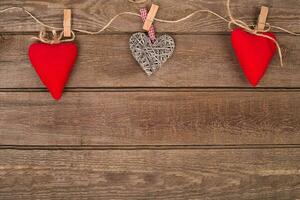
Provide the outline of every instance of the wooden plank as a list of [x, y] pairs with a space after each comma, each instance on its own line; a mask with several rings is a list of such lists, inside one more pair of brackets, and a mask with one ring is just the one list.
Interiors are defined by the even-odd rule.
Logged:
[[[132, 4], [127, 0], [99, 0], [96, 2], [93, 0], [88, 0], [84, 1], [78, 0], [71, 1], [67, 0], [55, 1], [31, 1], [27, 0], [21, 1], [12, 0], [10, 1], [0, 1], [0, 8], [2, 9], [11, 6], [22, 6], [26, 8], [45, 23], [53, 26], [61, 27], [63, 19], [62, 10], [66, 8], [72, 8], [74, 15], [74, 28], [93, 30], [97, 30], [108, 22], [112, 17], [121, 12], [127, 11], [138, 12], [139, 6]], [[299, 16], [300, 2], [297, 0], [254, 0], [250, 1], [246, 0], [232, 0], [231, 4], [232, 12], [235, 17], [246, 21], [250, 24], [255, 24], [258, 16], [260, 7], [264, 5], [271, 8], [268, 20], [271, 24], [296, 31], [300, 32], [300, 14]], [[158, 13], [158, 18], [162, 18], [170, 20], [175, 20], [184, 17], [190, 13], [199, 9], [209, 9], [223, 16], [228, 16], [225, 5], [226, 0], [195, 0], [191, 1], [187, 0], [176, 1], [172, 0], [157, 0], [152, 3], [158, 3], [161, 8]], [[227, 24], [223, 21], [208, 13], [200, 13], [188, 21], [177, 24], [168, 24], [156, 23], [157, 32], [195, 33], [208, 32], [221, 32], [228, 31]], [[0, 32], [12, 32], [35, 31], [39, 31], [40, 27], [35, 24], [28, 16], [19, 11], [1, 14], [0, 18]], [[108, 32], [134, 32], [142, 30], [142, 21], [136, 16], [122, 16], [109, 28]]]
[[0, 150], [0, 196], [2, 200], [19, 199], [116, 199], [141, 199], [180, 200], [193, 199], [244, 200], [248, 199], [259, 200], [270, 200], [277, 199], [284, 200], [297, 199], [300, 195], [300, 153], [299, 149], [258, 149], [225, 150], [159, 150], [125, 151], [113, 150], [102, 151], [96, 150], [82, 151], [78, 150], [74, 151], [28, 151]]
[[[177, 46], [173, 57], [154, 75], [150, 77], [146, 76], [132, 56], [129, 49], [128, 43], [130, 35], [103, 35], [101, 36], [78, 36], [77, 40], [79, 47], [79, 54], [78, 61], [74, 69], [69, 82], [68, 87], [250, 87], [233, 53], [230, 42], [230, 37], [225, 35], [174, 35]], [[28, 47], [31, 42], [32, 35], [18, 36], [7, 35], [0, 43], [0, 74], [2, 74], [0, 81], [0, 88], [39, 88], [43, 87], [32, 67], [28, 59]], [[286, 36], [278, 36], [283, 52], [284, 66], [280, 67], [278, 55], [276, 55], [265, 76], [258, 87], [300, 87], [299, 76], [300, 78], [300, 37]]]
[[158, 92], [141, 90], [124, 92], [113, 91], [109, 92], [67, 92], [59, 103], [54, 101], [47, 92], [0, 92], [0, 145], [7, 145], [232, 145], [255, 144], [300, 144], [300, 108], [299, 104], [300, 92], [270, 91], [247, 92], [239, 91], [183, 91], [162, 91]]

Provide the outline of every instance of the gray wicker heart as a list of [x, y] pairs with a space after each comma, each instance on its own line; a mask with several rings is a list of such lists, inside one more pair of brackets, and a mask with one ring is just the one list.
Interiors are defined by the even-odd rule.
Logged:
[[131, 37], [129, 41], [130, 48], [133, 56], [148, 76], [152, 75], [155, 72], [160, 68], [163, 63], [164, 63], [170, 58], [174, 51], [175, 47], [175, 43], [174, 39], [170, 36], [165, 34], [156, 39], [157, 40], [153, 43], [151, 42], [149, 37], [144, 33], [136, 33], [131, 36]]

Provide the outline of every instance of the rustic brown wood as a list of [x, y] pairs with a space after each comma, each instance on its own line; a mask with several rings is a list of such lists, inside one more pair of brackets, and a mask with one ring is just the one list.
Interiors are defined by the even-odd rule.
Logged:
[[299, 104], [300, 92], [270, 91], [261, 92], [226, 91], [206, 92], [201, 90], [193, 92], [151, 91], [105, 92], [66, 92], [60, 102], [55, 102], [47, 92], [0, 92], [0, 145], [157, 145], [228, 145], [251, 144], [300, 144], [300, 109]]
[[[74, 28], [78, 28], [92, 30], [96, 30], [105, 24], [115, 15], [121, 12], [127, 11], [138, 12], [138, 6], [131, 3], [127, 0], [99, 0], [95, 2], [94, 0], [73, 0], [47, 1], [43, 0], [35, 1], [24, 0], [24, 1], [9, 0], [0, 2], [0, 8], [5, 8], [9, 6], [23, 6], [34, 13], [38, 17], [47, 24], [54, 25], [58, 27], [62, 27], [63, 18], [61, 14], [64, 8], [71, 8], [74, 14], [73, 19]], [[246, 0], [232, 0], [231, 6], [233, 14], [237, 18], [241, 18], [251, 24], [255, 24], [259, 13], [260, 7], [263, 5], [270, 7], [270, 14], [268, 18], [269, 23], [296, 31], [300, 32], [300, 18], [299, 14], [300, 4], [299, 0], [254, 0], [250, 1]], [[218, 13], [223, 16], [227, 16], [225, 5], [226, 0], [195, 0], [191, 1], [187, 0], [176, 1], [172, 0], [154, 0], [153, 2], [161, 6], [157, 17], [171, 20], [175, 20], [184, 17], [188, 14], [198, 9], [210, 9]], [[217, 31], [220, 32], [228, 31], [227, 24], [223, 21], [210, 14], [205, 13], [201, 13], [189, 20], [178, 24], [168, 24], [156, 23], [157, 31], [162, 32], [190, 33], [213, 32]], [[25, 14], [20, 11], [1, 14], [0, 19], [0, 32], [8, 32], [39, 31], [40, 28]], [[135, 16], [122, 16], [109, 28], [108, 32], [133, 32], [142, 30], [142, 20]]]
[[[195, 199], [220, 200], [273, 199], [288, 200], [300, 198], [300, 105], [300, 58], [300, 38], [282, 34], [277, 35], [283, 52], [284, 66], [280, 68], [278, 56], [274, 58], [258, 89], [251, 89], [243, 75], [231, 49], [230, 38], [226, 23], [207, 13], [198, 14], [188, 21], [177, 24], [154, 23], [158, 32], [168, 32], [175, 38], [177, 47], [174, 55], [157, 74], [151, 77], [145, 75], [129, 53], [128, 40], [132, 32], [142, 31], [142, 20], [135, 16], [122, 16], [103, 34], [95, 36], [77, 35], [76, 41], [79, 47], [79, 56], [67, 87], [67, 91], [60, 102], [54, 101], [39, 80], [29, 62], [27, 52], [34, 32], [41, 29], [30, 18], [19, 10], [0, 14], [0, 200], [53, 199], [162, 199]], [[12, 6], [24, 6], [45, 23], [61, 27], [63, 23], [63, 9], [72, 8], [72, 24], [74, 28], [98, 30], [119, 12], [128, 11], [138, 12], [139, 5], [130, 4], [127, 0], [72, 0], [61, 0], [57, 1], [39, 0], [31, 1], [1, 0], [0, 9]], [[231, 5], [234, 16], [255, 25], [261, 5], [270, 7], [270, 11], [267, 22], [281, 27], [300, 32], [300, 0], [233, 0]], [[226, 17], [225, 0], [153, 0], [161, 6], [157, 17], [173, 20], [183, 17], [198, 9], [210, 9]]]
[[300, 176], [300, 149], [243, 149], [229, 150], [219, 149], [221, 150], [159, 150], [153, 151], [145, 150], [137, 151], [133, 150], [125, 151], [112, 150], [100, 151], [93, 150], [89, 151], [26, 151], [0, 150], [0, 196], [1, 200], [12, 199], [16, 200], [37, 199], [127, 199], [145, 199], [176, 200], [197, 199], [240, 200], [257, 199], [272, 200], [276, 199], [285, 200], [297, 199], [300, 195], [300, 188], [299, 184]]
[[[79, 47], [79, 57], [67, 87], [250, 87], [232, 51], [229, 36], [219, 35], [174, 35], [177, 45], [176, 50], [172, 58], [154, 75], [150, 77], [146, 76], [140, 67], [132, 57], [128, 45], [130, 35], [104, 35], [100, 36], [78, 36], [77, 39]], [[27, 35], [23, 36], [4, 36], [5, 39], [0, 42], [0, 72], [4, 77], [0, 78], [0, 88], [36, 88], [44, 87], [40, 82], [28, 59], [28, 47], [32, 41], [29, 39], [34, 35]], [[279, 40], [283, 53], [284, 66], [280, 67], [278, 55], [275, 56], [266, 74], [258, 87], [300, 87], [299, 76], [300, 78], [300, 37], [288, 36], [279, 35]]]

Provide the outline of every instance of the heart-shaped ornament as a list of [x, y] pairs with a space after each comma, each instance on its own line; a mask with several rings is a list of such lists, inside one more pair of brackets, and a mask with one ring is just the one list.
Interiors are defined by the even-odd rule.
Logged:
[[[238, 60], [243, 70], [245, 75], [250, 83], [255, 87], [263, 76], [267, 69], [272, 58], [276, 52], [276, 44], [271, 40], [267, 38], [255, 35], [247, 32], [240, 28], [236, 28], [236, 29], [232, 31], [231, 36], [232, 41], [232, 45]], [[269, 32], [265, 33], [262, 33], [273, 38], [276, 40], [275, 35]]]
[[163, 63], [164, 63], [170, 58], [174, 51], [175, 47], [175, 43], [174, 39], [170, 36], [165, 34], [157, 38], [155, 42], [153, 44], [151, 41], [149, 37], [144, 33], [136, 33], [131, 36], [131, 37], [129, 42], [131, 51], [133, 56], [145, 72], [146, 74], [150, 76], [151, 75], [159, 69]]
[[68, 80], [70, 73], [71, 72], [77, 56], [77, 45], [72, 42], [68, 42], [70, 43], [50, 44], [40, 43], [36, 43], [32, 44], [29, 48], [29, 57], [33, 67], [43, 83], [47, 87], [54, 99], [58, 100], [61, 98], [64, 88], [64, 87]]

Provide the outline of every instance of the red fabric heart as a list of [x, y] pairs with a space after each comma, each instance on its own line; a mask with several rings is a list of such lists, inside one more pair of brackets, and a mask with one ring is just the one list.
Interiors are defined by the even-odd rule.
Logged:
[[[240, 28], [235, 28], [237, 29], [233, 30], [231, 35], [232, 45], [238, 60], [243, 70], [245, 75], [250, 83], [255, 87], [263, 76], [267, 69], [270, 62], [272, 58], [276, 52], [276, 44], [272, 41], [270, 39], [255, 35], [247, 32]], [[262, 33], [273, 38], [276, 40], [275, 35], [269, 32], [265, 33]]]
[[70, 72], [71, 72], [77, 56], [77, 45], [71, 42], [69, 43], [52, 44], [36, 43], [32, 44], [29, 48], [29, 57], [32, 64], [44, 85], [47, 87], [54, 99], [58, 100], [61, 98], [64, 87], [68, 80]]

